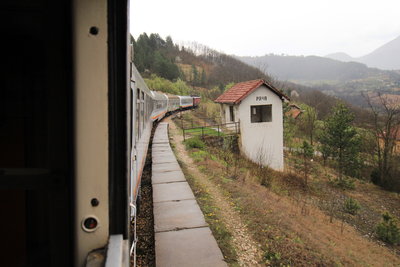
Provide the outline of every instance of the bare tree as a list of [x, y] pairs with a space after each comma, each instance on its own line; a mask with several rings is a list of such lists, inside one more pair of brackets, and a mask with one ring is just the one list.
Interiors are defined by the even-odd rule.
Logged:
[[304, 111], [300, 120], [301, 124], [300, 125], [301, 129], [309, 138], [309, 140], [312, 147], [314, 144], [314, 139], [317, 126], [317, 113], [316, 109], [310, 106], [306, 105], [302, 106], [302, 107]]
[[373, 129], [375, 134], [376, 150], [378, 162], [378, 182], [383, 185], [387, 185], [388, 181], [390, 178], [393, 166], [393, 150], [395, 146], [396, 138], [400, 129], [400, 105], [385, 95], [378, 93], [375, 97], [371, 95], [364, 95], [372, 113], [373, 117]]

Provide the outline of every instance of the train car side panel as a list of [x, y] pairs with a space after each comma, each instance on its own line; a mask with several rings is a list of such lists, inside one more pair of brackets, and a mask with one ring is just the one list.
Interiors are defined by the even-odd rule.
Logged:
[[[107, 35], [107, 0], [97, 1], [94, 8], [92, 1], [86, 0], [75, 0], [74, 5], [74, 20], [73, 24], [74, 40], [74, 59], [75, 117], [75, 192], [76, 196], [75, 207], [75, 266], [83, 266], [88, 252], [107, 245], [109, 234], [109, 214], [108, 205], [109, 201], [108, 180], [108, 86]], [[93, 229], [89, 229], [83, 224], [87, 218], [97, 218], [98, 225]], [[103, 205], [99, 208], [93, 207], [90, 202], [95, 197]], [[94, 25], [100, 29], [96, 36], [90, 35], [89, 30]]]
[[180, 107], [181, 109], [185, 109], [193, 107], [193, 98], [189, 96], [179, 96], [180, 100]]
[[178, 96], [172, 95], [167, 95], [168, 99], [168, 112], [172, 112], [178, 110], [180, 107], [180, 98]]
[[151, 113], [151, 118], [154, 122], [156, 120], [158, 121], [162, 119], [165, 115], [167, 111], [168, 99], [166, 95], [162, 93], [153, 91], [153, 104], [154, 108], [152, 114]]

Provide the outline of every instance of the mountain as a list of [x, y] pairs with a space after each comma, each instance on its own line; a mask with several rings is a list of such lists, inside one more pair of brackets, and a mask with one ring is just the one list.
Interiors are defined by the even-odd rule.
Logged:
[[382, 69], [393, 70], [400, 70], [400, 36], [395, 39], [387, 43], [375, 50], [369, 54], [357, 59], [357, 61], [364, 63], [370, 67], [374, 67]]
[[384, 94], [400, 94], [400, 71], [381, 70], [377, 68], [369, 68], [364, 64], [356, 62], [343, 62], [324, 57], [310, 56], [283, 56], [270, 54], [260, 57], [238, 57], [241, 61], [258, 68], [279, 80], [287, 81], [311, 87], [324, 93], [344, 99], [355, 105], [361, 106], [365, 106], [365, 102], [360, 94], [367, 92], [378, 91]]
[[328, 58], [344, 62], [356, 61], [357, 60], [347, 54], [342, 52], [337, 52], [339, 53], [334, 53], [326, 55], [325, 57]]
[[305, 82], [316, 81], [345, 81], [359, 79], [363, 79], [380, 73], [381, 71], [377, 69], [372, 69], [363, 64], [354, 62], [343, 62], [323, 57], [313, 56], [283, 56], [271, 54], [259, 57], [239, 57], [239, 59], [248, 64], [256, 67], [279, 79], [285, 80]]
[[372, 52], [364, 56], [358, 58], [354, 58], [350, 56], [345, 53], [340, 52], [327, 55], [324, 57], [344, 62], [348, 62], [352, 61], [361, 63], [365, 64], [369, 67], [374, 68], [378, 68], [384, 70], [400, 70], [400, 36], [395, 39], [383, 45]]

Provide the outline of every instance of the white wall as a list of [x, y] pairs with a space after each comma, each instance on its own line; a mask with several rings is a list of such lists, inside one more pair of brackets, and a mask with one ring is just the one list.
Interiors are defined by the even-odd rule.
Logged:
[[[240, 121], [240, 125], [242, 145], [242, 150], [248, 158], [255, 162], [261, 161], [263, 165], [267, 165], [276, 170], [283, 170], [283, 125], [282, 100], [264, 85], [262, 85], [248, 96], [241, 102], [235, 115], [238, 117], [235, 119]], [[272, 104], [272, 121], [270, 122], [251, 123], [250, 105], [267, 105]], [[225, 117], [229, 118], [229, 107], [225, 111], [227, 116]], [[256, 96], [263, 97], [258, 100]]]
[[[230, 119], [230, 108], [228, 108], [232, 105], [224, 104], [220, 104], [221, 110], [222, 123], [232, 123], [232, 121]], [[235, 121], [233, 122], [238, 122], [239, 120], [238, 107], [236, 104], [234, 107], [234, 117]], [[226, 125], [227, 128], [232, 130], [235, 129], [235, 125], [233, 124], [231, 125]]]

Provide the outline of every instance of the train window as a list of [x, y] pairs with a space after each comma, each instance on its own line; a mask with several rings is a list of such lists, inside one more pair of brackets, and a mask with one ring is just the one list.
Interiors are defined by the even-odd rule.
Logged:
[[147, 114], [147, 103], [146, 105], [147, 101], [147, 95], [144, 95], [144, 117], [147, 118], [148, 117]]
[[145, 126], [144, 111], [144, 92], [141, 92], [140, 110], [141, 122], [142, 122], [141, 129], [142, 129], [146, 128], [143, 126]]
[[140, 89], [137, 89], [136, 100], [136, 127], [137, 139], [139, 139], [141, 134], [140, 131], [140, 101], [139, 96], [140, 98]]
[[131, 87], [129, 99], [130, 107], [130, 132], [129, 130], [130, 134], [131, 150], [132, 152], [134, 142], [133, 137], [133, 130], [134, 132], [133, 126], [134, 128], [133, 121], [134, 120], [133, 113], [133, 104], [134, 106], [133, 99], [133, 90]]

